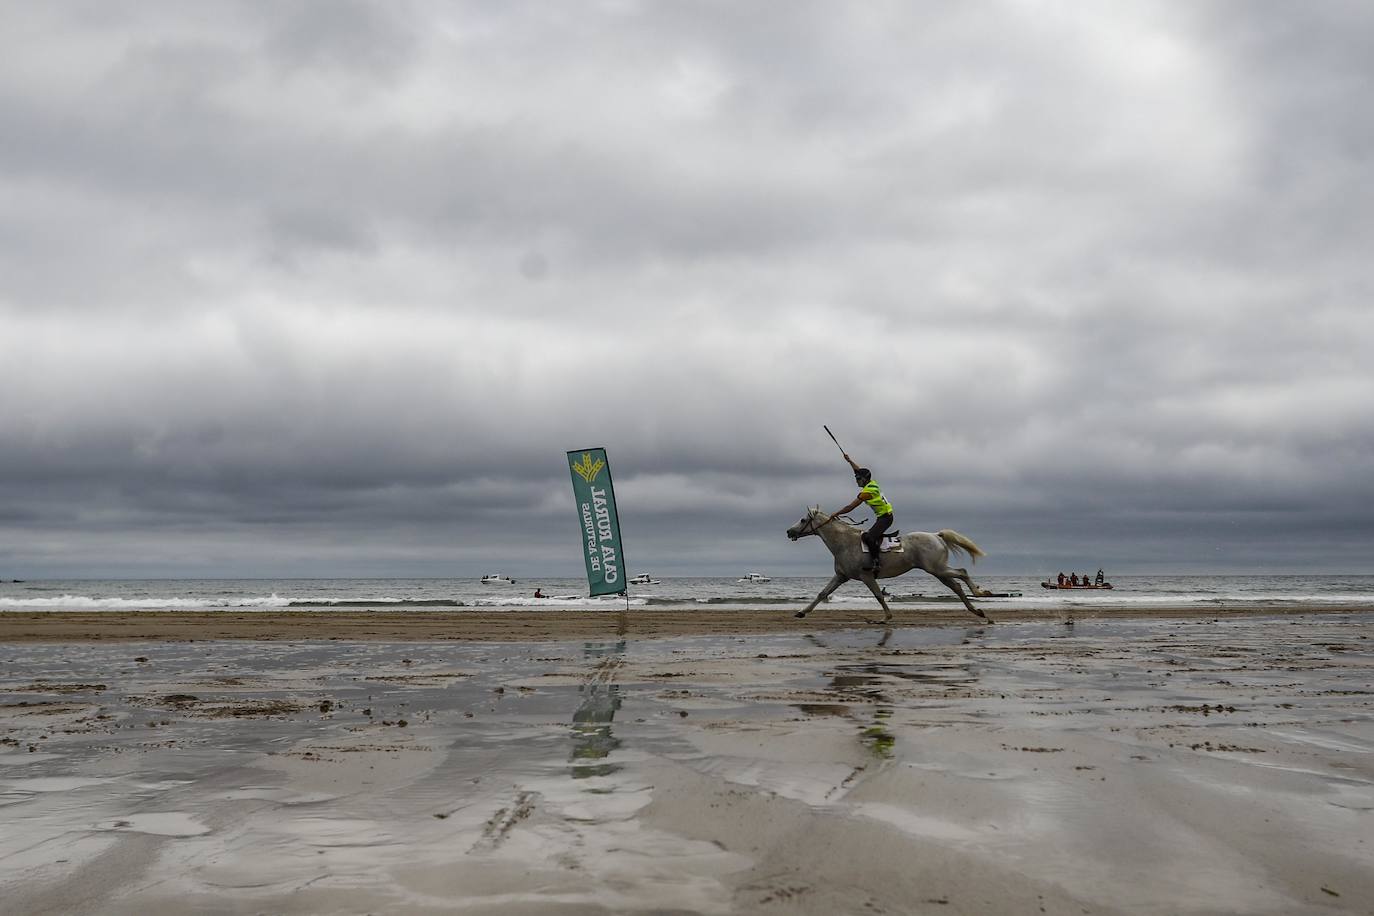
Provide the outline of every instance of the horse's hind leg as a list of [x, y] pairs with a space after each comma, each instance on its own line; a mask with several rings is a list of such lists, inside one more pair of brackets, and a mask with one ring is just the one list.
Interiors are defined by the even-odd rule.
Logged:
[[797, 612], [794, 616], [797, 618], [803, 618], [821, 602], [838, 588], [842, 584], [849, 579], [847, 576], [837, 573], [810, 604], [804, 610]]
[[965, 594], [955, 570], [949, 570], [948, 574], [937, 577], [945, 585], [955, 592], [969, 612], [991, 623], [992, 621], [980, 610], [974, 606]]
[[863, 576], [862, 580], [878, 600], [885, 613], [883, 623], [888, 623], [892, 620], [893, 615], [882, 593], [881, 587], [879, 586], [875, 575], [868, 573]]
[[970, 591], [974, 597], [988, 597], [990, 593], [985, 589], [976, 585], [971, 578], [967, 570], [962, 568], [948, 568], [948, 574], [961, 580], [968, 585]]

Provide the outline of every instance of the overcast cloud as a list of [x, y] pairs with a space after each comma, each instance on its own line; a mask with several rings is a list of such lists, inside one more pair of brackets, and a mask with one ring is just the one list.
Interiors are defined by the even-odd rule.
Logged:
[[851, 477], [820, 425], [827, 422], [891, 494], [902, 529], [958, 528], [989, 551], [988, 572], [1374, 571], [1374, 175], [1374, 9], [1364, 2], [868, 3], [108, 2], [0, 3], [0, 424], [0, 576], [581, 574], [578, 528], [564, 450], [603, 444], [611, 454], [631, 570], [665, 574], [826, 573], [824, 548], [781, 536], [810, 503], [835, 508], [853, 497]]

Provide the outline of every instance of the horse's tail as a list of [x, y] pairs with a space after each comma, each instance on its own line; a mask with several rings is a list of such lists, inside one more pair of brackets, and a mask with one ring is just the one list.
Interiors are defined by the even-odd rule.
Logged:
[[950, 529], [944, 529], [937, 532], [938, 536], [945, 542], [948, 547], [956, 551], [962, 552], [969, 556], [971, 562], [975, 562], [980, 557], [986, 556], [985, 552], [974, 542], [964, 535]]

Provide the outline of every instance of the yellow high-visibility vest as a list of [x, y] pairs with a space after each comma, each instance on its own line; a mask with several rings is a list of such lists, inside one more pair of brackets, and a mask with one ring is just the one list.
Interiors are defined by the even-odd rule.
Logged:
[[893, 513], [893, 507], [884, 497], [875, 481], [871, 481], [863, 486], [860, 492], [864, 500], [877, 516]]

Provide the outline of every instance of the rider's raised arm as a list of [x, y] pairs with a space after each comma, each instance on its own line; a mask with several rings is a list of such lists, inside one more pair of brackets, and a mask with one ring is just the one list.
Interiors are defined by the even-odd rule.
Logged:
[[857, 472], [859, 470], [860, 466], [854, 462], [854, 460], [846, 453], [842, 453], [844, 458], [850, 465], [853, 470]]

